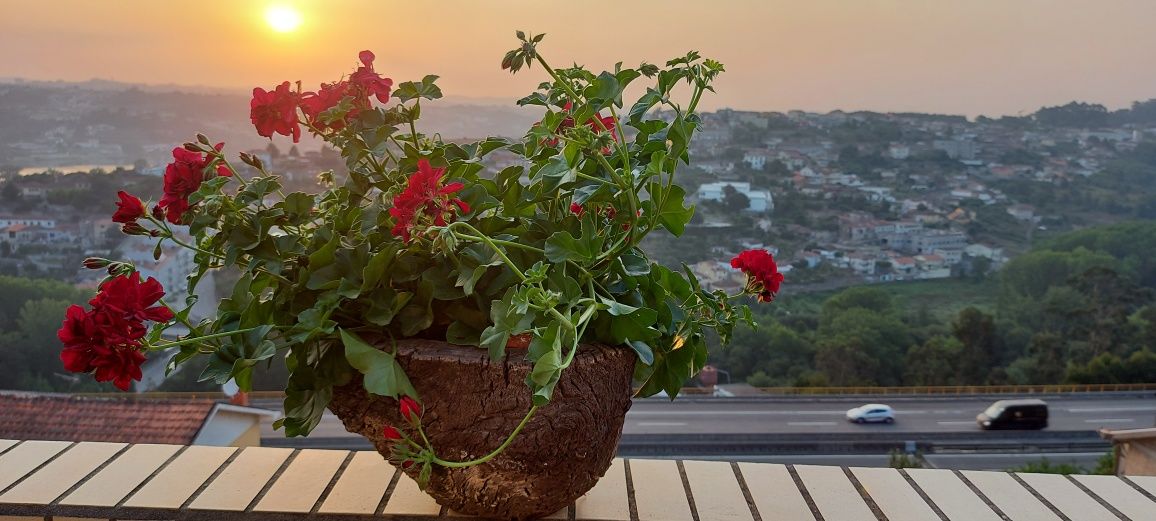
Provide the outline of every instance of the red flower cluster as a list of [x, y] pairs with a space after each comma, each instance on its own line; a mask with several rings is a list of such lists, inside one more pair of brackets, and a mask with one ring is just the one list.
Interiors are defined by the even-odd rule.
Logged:
[[[358, 53], [362, 65], [346, 80], [321, 85], [317, 92], [293, 92], [288, 81], [284, 82], [271, 91], [255, 87], [251, 104], [251, 120], [261, 137], [271, 137], [275, 134], [291, 136], [294, 142], [299, 142], [301, 131], [297, 108], [304, 114], [306, 122], [317, 130], [340, 130], [346, 123], [372, 107], [371, 97], [384, 104], [389, 101], [393, 80], [383, 77], [374, 70], [373, 63], [375, 56], [371, 51], [365, 50]], [[352, 99], [351, 108], [345, 115], [344, 120], [329, 122], [322, 121], [321, 114], [337, 106], [346, 98]]]
[[445, 168], [433, 168], [427, 159], [421, 159], [418, 163], [418, 170], [409, 177], [407, 187], [393, 199], [393, 206], [390, 210], [390, 214], [395, 220], [395, 225], [392, 231], [393, 235], [410, 242], [415, 225], [414, 221], [422, 215], [431, 218], [434, 225], [443, 226], [455, 216], [456, 210], [464, 213], [469, 212], [469, 205], [460, 199], [449, 197], [460, 190], [465, 186], [458, 181], [441, 187], [441, 179], [445, 172]]
[[126, 224], [137, 220], [146, 215], [146, 209], [142, 201], [138, 198], [124, 191], [118, 191], [118, 195], [117, 210], [112, 217], [112, 221], [116, 223]]
[[89, 302], [93, 309], [87, 311], [80, 305], [69, 306], [62, 328], [57, 333], [64, 346], [60, 356], [65, 368], [70, 371], [83, 373], [94, 372], [97, 382], [112, 381], [117, 388], [128, 391], [132, 380], [140, 380], [142, 376], [140, 366], [146, 359], [141, 341], [147, 331], [144, 321], [167, 322], [173, 319], [173, 313], [165, 306], [154, 306], [164, 294], [161, 284], [152, 277], [142, 282], [138, 271], [128, 275], [120, 275], [109, 280], [101, 286], [100, 292]]
[[778, 272], [777, 266], [771, 254], [765, 250], [759, 249], [745, 250], [731, 260], [731, 266], [746, 273], [748, 278], [746, 289], [748, 293], [757, 295], [758, 302], [772, 302], [779, 291], [784, 278], [782, 274]]
[[[612, 140], [617, 140], [615, 123], [615, 119], [611, 116], [604, 117], [599, 114], [595, 114], [591, 119], [587, 120], [586, 125], [590, 127], [595, 133], [606, 131], [610, 133]], [[555, 132], [556, 134], [560, 134], [566, 130], [575, 126], [575, 120], [568, 115], [559, 125]], [[568, 113], [572, 110], [572, 103], [568, 101], [563, 105], [563, 110]], [[549, 146], [556, 146], [558, 142], [557, 138], [548, 141]], [[609, 148], [603, 148], [602, 153], [609, 153]]]
[[301, 96], [297, 93], [292, 91], [289, 82], [285, 81], [271, 91], [266, 91], [261, 88], [254, 88], [251, 103], [251, 120], [260, 136], [271, 138], [274, 133], [292, 137], [295, 144], [300, 140], [301, 132], [297, 114], [297, 107]]
[[[197, 191], [207, 175], [214, 176], [205, 172], [213, 160], [208, 155], [201, 152], [195, 152], [179, 147], [173, 149], [174, 162], [167, 165], [164, 176], [164, 194], [154, 209], [154, 215], [164, 215], [168, 221], [174, 224], [182, 224], [182, 219], [190, 207], [188, 197]], [[216, 166], [215, 175], [227, 177], [233, 175], [225, 165], [221, 164]], [[214, 147], [218, 152], [222, 149], [224, 143], [219, 143]]]

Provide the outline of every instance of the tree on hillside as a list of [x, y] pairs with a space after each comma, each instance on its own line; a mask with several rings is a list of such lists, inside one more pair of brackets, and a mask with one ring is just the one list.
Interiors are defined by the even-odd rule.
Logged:
[[750, 200], [746, 195], [740, 192], [731, 185], [728, 184], [723, 187], [723, 205], [732, 212], [736, 212], [748, 209], [750, 206]]
[[920, 386], [951, 385], [957, 385], [961, 383], [959, 378], [958, 365], [963, 347], [959, 340], [953, 337], [936, 336], [931, 338], [922, 344], [914, 345], [908, 350], [905, 359], [904, 384]]
[[962, 348], [960, 353], [958, 369], [961, 381], [966, 384], [986, 384], [990, 379], [990, 371], [998, 360], [1000, 340], [996, 333], [993, 316], [985, 313], [974, 307], [969, 307], [960, 311], [952, 326], [953, 335], [960, 341]]
[[1120, 276], [1116, 271], [1106, 268], [1093, 268], [1071, 278], [1068, 283], [1076, 292], [1086, 296], [1086, 306], [1071, 312], [1068, 316], [1076, 326], [1078, 332], [1087, 339], [1092, 354], [1096, 355], [1114, 351], [1121, 353], [1132, 333], [1128, 318], [1141, 307], [1152, 301], [1152, 291], [1147, 288], [1142, 288], [1130, 279]]

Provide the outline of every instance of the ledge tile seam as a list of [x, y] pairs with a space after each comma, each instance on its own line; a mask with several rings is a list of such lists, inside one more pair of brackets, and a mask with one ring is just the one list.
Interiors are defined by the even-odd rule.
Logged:
[[790, 476], [798, 489], [816, 521], [825, 521], [825, 519], [820, 511], [816, 502], [803, 482], [794, 465], [788, 464], [786, 467]]
[[888, 521], [887, 517], [879, 506], [859, 480], [851, 471], [849, 467], [842, 467], [843, 472], [851, 483], [853, 487], [859, 494], [878, 521]]
[[1014, 472], [1009, 472], [1008, 475], [1009, 475], [1038, 500], [1055, 514], [1063, 521], [1074, 521], [1063, 512], [1049, 501], [1041, 494]]
[[331, 477], [330, 481], [310, 510], [308, 515], [316, 515], [321, 507], [324, 503], [346, 469], [350, 464], [357, 453], [357, 451], [350, 450], [335, 474]]
[[395, 468], [395, 471], [388, 486], [387, 487], [374, 512], [373, 517], [382, 517], [387, 504], [392, 497], [402, 474], [401, 470]]
[[2, 450], [0, 450], [0, 456], [2, 456], [8, 452], [23, 444], [25, 440], [18, 440], [17, 442], [10, 446]]
[[905, 469], [898, 469], [899, 473], [904, 479], [925, 502], [939, 518], [942, 521], [952, 521], [945, 514], [939, 506], [932, 501], [930, 497], [906, 471]]
[[737, 462], [731, 461], [730, 465], [738, 483], [741, 491], [751, 513], [753, 521], [763, 521], [762, 517], [756, 506], [753, 495], [749, 489], [745, 479]]
[[[1075, 479], [1070, 475], [1064, 475], [1064, 477], [1091, 498], [1120, 519], [1124, 521], [1133, 521], [1109, 502], [1102, 498], [1082, 483]], [[1138, 520], [1142, 521], [1146, 520]]]
[[189, 511], [189, 507], [239, 456], [244, 450], [242, 447], [233, 451], [233, 453], [191, 494], [177, 509], [182, 516], [187, 516]]
[[631, 521], [639, 521], [639, 517], [635, 495], [635, 490], [633, 482], [629, 459], [624, 459], [623, 463], [625, 471], [625, 476], [627, 492], [628, 513]]
[[50, 509], [56, 506], [59, 502], [72, 493], [94, 476], [116, 460], [134, 445], [132, 444], [126, 444], [126, 445], [74, 484], [46, 505]]
[[46, 466], [64, 454], [67, 453], [79, 443], [73, 442], [62, 450], [45, 460], [21, 477], [9, 485], [0, 490], [0, 496], [6, 493], [10, 490], [16, 487], [21, 483], [37, 473]]
[[157, 476], [161, 472], [166, 468], [178, 457], [188, 449], [190, 445], [185, 445], [180, 448], [140, 483], [130, 491], [113, 506], [114, 511], [119, 511], [127, 501], [137, 493]]
[[676, 464], [683, 487], [684, 491], [689, 507], [691, 515], [693, 521], [700, 521], [700, 518], [690, 485], [683, 461], [684, 460], [676, 460]]
[[302, 449], [294, 449], [292, 453], [285, 459], [274, 473], [270, 477], [243, 511], [247, 515], [252, 515], [255, 507], [264, 497], [288, 467], [298, 456], [302, 451]]
[[958, 469], [954, 469], [950, 471], [959, 479], [979, 498], [998, 516], [1005, 521], [1012, 521], [1009, 516], [1005, 513], [973, 483]]

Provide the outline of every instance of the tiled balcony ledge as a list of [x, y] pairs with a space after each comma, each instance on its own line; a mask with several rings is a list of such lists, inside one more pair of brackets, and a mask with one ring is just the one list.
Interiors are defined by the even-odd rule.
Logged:
[[[355, 520], [359, 519], [416, 520], [460, 517], [444, 510], [419, 491], [415, 483], [389, 466], [374, 452], [103, 443], [0, 440], [0, 521], [96, 519], [137, 520]], [[864, 521], [985, 521], [989, 520], [1148, 521], [1156, 519], [1156, 477], [1072, 476], [916, 469], [906, 470], [741, 463], [634, 459], [617, 461], [594, 489], [569, 508], [548, 518], [557, 520], [656, 521], [766, 521], [787, 520]]]

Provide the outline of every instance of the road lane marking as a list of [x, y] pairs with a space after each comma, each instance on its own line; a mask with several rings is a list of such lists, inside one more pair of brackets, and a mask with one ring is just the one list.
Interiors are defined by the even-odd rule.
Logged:
[[1114, 418], [1107, 419], [1093, 419], [1085, 420], [1085, 423], [1130, 423], [1135, 421], [1134, 419]]
[[832, 426], [836, 425], [836, 422], [830, 422], [808, 421], [802, 422], [788, 422], [788, 426]]
[[1135, 407], [1114, 407], [1092, 408], [1072, 408], [1066, 409], [1070, 413], [1091, 413], [1114, 412], [1156, 412], [1156, 407], [1152, 406], [1137, 406]]
[[827, 411], [743, 411], [722, 411], [708, 410], [704, 411], [696, 410], [691, 411], [630, 411], [628, 415], [665, 416], [700, 416], [705, 415], [709, 416], [730, 415], [750, 416], [771, 415], [844, 415], [847, 410]]
[[643, 427], [665, 427], [686, 426], [689, 424], [685, 422], [638, 422], [636, 426]]
[[942, 425], [974, 425], [977, 423], [974, 421], [937, 421], [937, 424]]

